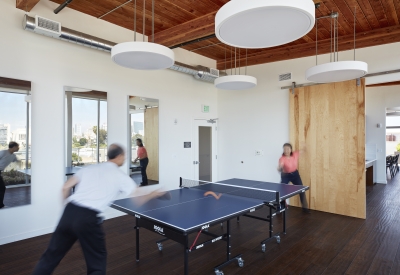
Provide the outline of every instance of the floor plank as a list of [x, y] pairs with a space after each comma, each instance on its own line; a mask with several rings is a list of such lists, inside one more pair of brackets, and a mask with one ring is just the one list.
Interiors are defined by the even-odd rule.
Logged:
[[[367, 219], [364, 220], [314, 211], [310, 214], [303, 214], [297, 207], [290, 207], [288, 213], [287, 234], [282, 236], [280, 245], [273, 241], [267, 243], [266, 253], [262, 253], [260, 242], [268, 236], [268, 225], [264, 222], [243, 217], [239, 223], [232, 221], [232, 255], [242, 253], [246, 265], [240, 269], [235, 263], [223, 268], [225, 274], [301, 274], [305, 275], [318, 274], [400, 274], [400, 199], [400, 173], [394, 179], [389, 181], [387, 185], [377, 185], [367, 188]], [[135, 262], [135, 248], [134, 219], [129, 215], [105, 221], [104, 226], [108, 251], [108, 274], [115, 275], [138, 274], [151, 274], [176, 275], [183, 274], [183, 247], [171, 241], [165, 242], [163, 251], [159, 252], [155, 243], [160, 237], [146, 230], [141, 230], [141, 262]], [[50, 234], [0, 246], [0, 275], [27, 275], [31, 272], [49, 242]], [[214, 274], [213, 267], [225, 260], [225, 242], [219, 242], [215, 244], [190, 253], [189, 258], [190, 275]], [[86, 274], [86, 267], [79, 243], [76, 243], [54, 272], [55, 275]], [[276, 217], [274, 231], [279, 231], [282, 226], [282, 217]], [[218, 225], [210, 228], [210, 232], [221, 233], [224, 229]], [[268, 214], [265, 209], [256, 212], [256, 215], [264, 216]], [[206, 236], [201, 236], [199, 242], [205, 240]], [[195, 236], [191, 236], [189, 241], [193, 241]]]

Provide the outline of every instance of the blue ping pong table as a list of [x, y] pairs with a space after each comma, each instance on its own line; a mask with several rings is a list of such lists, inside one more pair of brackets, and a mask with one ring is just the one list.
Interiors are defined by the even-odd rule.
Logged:
[[[71, 176], [78, 172], [78, 171], [83, 168], [80, 167], [66, 167], [65, 170], [65, 175], [67, 176]], [[17, 170], [22, 173], [23, 173], [28, 176], [32, 176], [32, 170], [30, 169], [24, 169], [20, 170]]]
[[[136, 261], [139, 261], [139, 228], [144, 228], [163, 236], [163, 240], [157, 241], [158, 249], [162, 251], [162, 241], [173, 240], [183, 245], [184, 261], [184, 274], [189, 275], [188, 257], [190, 252], [220, 241], [226, 241], [226, 261], [214, 268], [216, 275], [223, 275], [222, 268], [227, 265], [236, 261], [241, 268], [245, 264], [241, 254], [231, 257], [231, 247], [230, 220], [243, 216], [269, 222], [269, 237], [261, 242], [262, 251], [265, 252], [265, 244], [273, 239], [280, 243], [280, 235], [273, 232], [273, 217], [280, 213], [283, 213], [283, 232], [286, 233], [286, 227], [285, 200], [308, 190], [308, 186], [298, 186], [238, 179], [230, 179], [214, 183], [180, 178], [180, 189], [170, 191], [171, 200], [165, 200], [157, 199], [149, 201], [143, 205], [139, 205], [135, 202], [135, 198], [129, 198], [115, 201], [111, 207], [136, 217]], [[209, 226], [226, 222], [226, 231], [221, 236], [208, 232]], [[269, 207], [269, 215], [265, 218], [249, 214], [263, 207]], [[200, 234], [204, 234], [212, 238], [202, 243], [196, 243], [197, 238]], [[208, 190], [217, 194], [222, 194], [218, 200], [212, 196], [204, 196]], [[193, 244], [190, 244], [188, 239], [189, 235], [196, 232], [197, 236]]]

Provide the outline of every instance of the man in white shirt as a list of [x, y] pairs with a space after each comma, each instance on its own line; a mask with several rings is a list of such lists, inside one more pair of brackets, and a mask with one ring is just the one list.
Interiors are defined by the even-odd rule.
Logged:
[[[120, 146], [112, 143], [108, 150], [108, 162], [92, 165], [82, 169], [69, 179], [63, 186], [63, 196], [68, 202], [58, 225], [51, 239], [48, 247], [33, 272], [33, 275], [44, 275], [51, 274], [68, 251], [77, 240], [80, 242], [86, 262], [87, 268], [87, 274], [94, 275], [101, 275], [106, 274], [106, 260], [107, 256], [104, 233], [102, 227], [102, 218], [98, 216], [116, 199], [120, 193], [127, 195], [131, 195], [136, 186], [133, 180], [119, 169], [125, 161], [125, 150]], [[144, 197], [143, 202], [165, 194], [155, 191]], [[75, 187], [75, 192], [69, 197], [72, 187]]]
[[0, 209], [5, 207], [4, 202], [4, 198], [6, 189], [4, 180], [3, 179], [1, 174], [5, 169], [11, 162], [17, 162], [18, 160], [15, 154], [14, 153], [19, 151], [19, 144], [13, 141], [9, 143], [9, 149], [0, 151]]

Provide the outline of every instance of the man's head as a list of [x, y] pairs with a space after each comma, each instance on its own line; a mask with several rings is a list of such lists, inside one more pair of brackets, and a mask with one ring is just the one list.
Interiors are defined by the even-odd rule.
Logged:
[[14, 153], [19, 151], [19, 144], [17, 142], [11, 141], [9, 144], [9, 149], [8, 149], [10, 153]]
[[118, 165], [118, 166], [122, 166], [124, 164], [125, 160], [125, 151], [123, 147], [117, 144], [111, 144], [108, 149], [108, 160]]

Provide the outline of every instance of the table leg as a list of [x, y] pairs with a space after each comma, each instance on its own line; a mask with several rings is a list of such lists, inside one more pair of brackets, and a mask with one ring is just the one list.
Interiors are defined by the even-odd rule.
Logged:
[[269, 237], [272, 238], [273, 236], [273, 220], [272, 211], [272, 207], [269, 207], [269, 220], [270, 218], [269, 227]]
[[188, 267], [188, 257], [189, 253], [188, 246], [188, 237], [186, 234], [185, 238], [184, 251], [184, 274], [187, 275], [189, 274]]
[[230, 254], [231, 256], [230, 250], [231, 248], [230, 243], [230, 239], [231, 235], [230, 234], [230, 220], [227, 220], [227, 242], [226, 240], [227, 246], [227, 261], [230, 261]]
[[136, 218], [136, 227], [135, 225], [136, 233], [136, 261], [139, 262], [139, 244], [140, 246], [139, 237], [139, 220], [140, 219]]
[[283, 233], [286, 234], [286, 213], [287, 209], [285, 207], [285, 211], [283, 211]]

